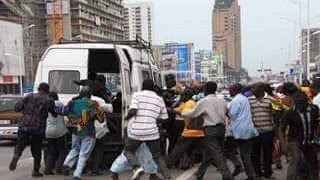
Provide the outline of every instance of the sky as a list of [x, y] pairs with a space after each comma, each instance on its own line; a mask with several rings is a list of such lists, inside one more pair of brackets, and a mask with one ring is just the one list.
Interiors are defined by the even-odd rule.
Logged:
[[[250, 75], [257, 75], [257, 69], [261, 68], [263, 63], [263, 68], [270, 68], [275, 72], [283, 71], [286, 64], [291, 63], [298, 58], [300, 18], [302, 27], [306, 27], [306, 0], [239, 0], [241, 8], [242, 51], [242, 65], [249, 71]], [[155, 28], [155, 43], [160, 44], [168, 42], [177, 42], [182, 43], [193, 42], [195, 45], [195, 50], [204, 49], [211, 50], [211, 32], [212, 12], [214, 4], [214, 0], [147, 0], [153, 2], [155, 14], [154, 20]], [[311, 0], [311, 27], [320, 27], [320, 12], [316, 10], [320, 8], [320, 0]], [[302, 19], [299, 15], [299, 6], [291, 2], [302, 2]], [[144, 1], [146, 0], [126, 0], [130, 2]]]

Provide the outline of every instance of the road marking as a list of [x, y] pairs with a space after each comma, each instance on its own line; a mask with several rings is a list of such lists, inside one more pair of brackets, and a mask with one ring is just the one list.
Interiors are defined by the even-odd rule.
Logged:
[[186, 180], [190, 178], [197, 172], [199, 165], [195, 165], [195, 166], [188, 170], [183, 173], [176, 178], [175, 180]]

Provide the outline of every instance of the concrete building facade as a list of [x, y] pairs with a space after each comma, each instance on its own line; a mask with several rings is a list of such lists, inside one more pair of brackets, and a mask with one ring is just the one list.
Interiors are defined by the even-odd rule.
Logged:
[[70, 3], [71, 18], [72, 36], [73, 39], [88, 40], [124, 40], [123, 17], [123, 11], [122, 0], [85, 0], [87, 1], [79, 0], [71, 0]]
[[215, 3], [212, 15], [212, 46], [213, 52], [219, 51], [223, 54], [223, 58], [226, 64], [230, 67], [237, 71], [241, 69], [242, 65], [241, 42], [241, 24], [240, 7], [237, 0], [215, 0]]
[[134, 3], [124, 3], [124, 23], [125, 39], [130, 40], [135, 40], [137, 36], [141, 37], [152, 44], [154, 39], [154, 22], [153, 17], [154, 19], [153, 3], [151, 2], [136, 2]]
[[[310, 77], [311, 77], [316, 74], [319, 74], [320, 72], [320, 47], [320, 28], [314, 28], [310, 29], [310, 62], [309, 66], [311, 75]], [[305, 29], [303, 29], [301, 35], [302, 50], [301, 54], [303, 71], [303, 79], [306, 79], [307, 67], [307, 30]]]

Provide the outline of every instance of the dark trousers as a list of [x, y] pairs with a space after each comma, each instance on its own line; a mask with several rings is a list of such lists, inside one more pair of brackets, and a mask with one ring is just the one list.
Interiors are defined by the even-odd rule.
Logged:
[[[268, 177], [272, 175], [272, 156], [273, 148], [274, 136], [274, 132], [269, 132], [267, 133], [261, 134], [257, 137], [253, 139], [252, 156], [252, 164], [254, 168], [257, 175], [262, 176]], [[263, 164], [261, 161], [261, 149], [263, 153]], [[263, 169], [262, 171], [261, 165], [263, 165]]]
[[304, 146], [299, 143], [299, 142], [292, 140], [291, 139], [288, 143], [288, 149], [293, 158], [289, 164], [288, 166], [287, 173], [287, 180], [302, 180], [300, 179], [309, 180], [314, 180], [319, 179], [318, 175], [319, 171], [318, 168], [319, 170], [317, 159], [317, 148], [315, 145], [309, 146]]
[[204, 138], [189, 138], [183, 137], [181, 136], [178, 140], [174, 149], [172, 150], [167, 159], [167, 164], [169, 167], [173, 165], [177, 160], [181, 158], [183, 154], [194, 147], [198, 147], [206, 145], [204, 143]]
[[228, 168], [225, 156], [224, 155], [224, 150], [225, 130], [225, 126], [223, 125], [219, 125], [215, 126], [205, 127], [205, 142], [207, 147], [207, 151], [205, 151], [204, 157], [202, 162], [199, 168], [197, 173], [197, 177], [198, 179], [202, 179], [207, 169], [211, 163], [213, 161], [216, 165], [224, 180], [232, 180], [233, 178], [232, 174]]
[[31, 150], [32, 156], [34, 160], [33, 170], [35, 171], [39, 171], [41, 165], [41, 161], [42, 155], [41, 157], [42, 150], [41, 152], [42, 145], [43, 135], [39, 135], [27, 133], [28, 132], [23, 132], [19, 130], [18, 133], [17, 139], [17, 143], [14, 150], [14, 156], [20, 158], [24, 150], [29, 143], [31, 144]]
[[92, 153], [93, 159], [93, 171], [94, 173], [98, 173], [100, 171], [100, 167], [102, 163], [103, 159], [104, 152], [103, 141], [104, 143], [104, 138], [100, 139], [96, 139], [96, 143], [94, 149]]
[[226, 158], [226, 159], [230, 160], [235, 168], [242, 168], [242, 164], [240, 160], [237, 156], [237, 142], [234, 138], [229, 136], [230, 137], [227, 137], [224, 143], [224, 154]]
[[166, 177], [170, 177], [170, 175], [165, 162], [161, 154], [160, 141], [161, 140], [144, 141], [140, 141], [132, 139], [128, 137], [127, 141], [126, 141], [124, 149], [124, 153], [126, 156], [130, 164], [135, 168], [140, 166], [140, 165], [137, 158], [134, 153], [140, 146], [143, 142], [147, 145], [150, 151], [155, 162], [158, 166], [158, 168], [160, 172], [166, 179]]
[[174, 120], [173, 123], [170, 124], [168, 128], [167, 126], [168, 134], [169, 143], [168, 152], [171, 153], [171, 152], [174, 148], [178, 139], [181, 135], [183, 131], [185, 123], [183, 122], [185, 121], [179, 120]]
[[254, 168], [252, 164], [251, 156], [252, 148], [252, 140], [237, 140], [240, 152], [240, 157], [241, 157], [245, 172], [249, 179], [256, 179], [257, 177], [257, 175]]
[[65, 159], [68, 153], [67, 138], [67, 136], [65, 135], [59, 138], [49, 138], [47, 139], [48, 143], [48, 153], [46, 163], [46, 171], [51, 171], [55, 168], [58, 171], [60, 171], [64, 162]]

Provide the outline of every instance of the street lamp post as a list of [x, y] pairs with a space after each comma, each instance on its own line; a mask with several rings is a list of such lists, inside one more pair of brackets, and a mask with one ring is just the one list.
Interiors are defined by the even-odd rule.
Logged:
[[[27, 53], [26, 53], [28, 56], [30, 60], [30, 67], [28, 71], [27, 70], [28, 75], [32, 76], [31, 77], [30, 80], [27, 81], [27, 83], [33, 83], [34, 79], [34, 69], [33, 54], [32, 56], [33, 52], [33, 44], [27, 43], [27, 47], [25, 47], [27, 51]], [[32, 32], [27, 30], [30, 30], [35, 27], [35, 24], [31, 24], [23, 28], [23, 34], [25, 34], [25, 32], [28, 32], [25, 37], [26, 37], [27, 42], [32, 41], [29, 39], [34, 38], [34, 33], [31, 33]], [[32, 34], [32, 37], [30, 37], [31, 35]]]

